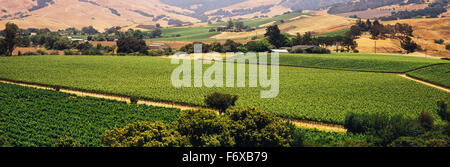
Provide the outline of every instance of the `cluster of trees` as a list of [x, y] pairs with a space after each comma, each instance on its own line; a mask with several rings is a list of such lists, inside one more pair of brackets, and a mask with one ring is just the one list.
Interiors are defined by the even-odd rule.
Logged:
[[129, 34], [124, 36], [117, 40], [116, 45], [117, 43], [117, 52], [119, 55], [126, 54], [139, 55], [156, 56], [169, 55], [174, 54], [174, 50], [171, 49], [173, 48], [166, 48], [162, 50], [156, 49], [151, 49], [149, 48], [144, 40], [138, 38], [132, 34]]
[[68, 28], [64, 30], [60, 30], [57, 32], [61, 35], [66, 36], [73, 36], [82, 35], [87, 36], [87, 40], [90, 41], [113, 41], [122, 37], [127, 36], [133, 36], [139, 39], [145, 39], [156, 38], [161, 37], [163, 31], [159, 28], [155, 28], [153, 31], [149, 32], [138, 30], [129, 29], [129, 30], [125, 32], [121, 32], [121, 27], [115, 27], [107, 28], [106, 27], [105, 32], [101, 33], [93, 27], [92, 26], [88, 26], [83, 28], [79, 30], [75, 28]]
[[218, 42], [214, 42], [210, 44], [203, 43], [201, 42], [196, 42], [189, 44], [186, 45], [180, 48], [179, 51], [185, 52], [190, 54], [193, 53], [194, 53], [194, 45], [197, 44], [201, 44], [202, 46], [202, 51], [203, 53], [216, 52], [222, 53], [227, 52], [247, 52], [248, 50], [244, 44], [236, 42], [232, 40], [228, 40], [223, 44]]
[[424, 3], [423, 0], [410, 0], [406, 3], [403, 3], [406, 1], [402, 0], [362, 0], [358, 1], [355, 1], [357, 2], [352, 1], [345, 3], [339, 3], [331, 6], [331, 8], [327, 12], [331, 14], [348, 13], [346, 12], [363, 11], [369, 9], [373, 9], [378, 8], [384, 6], [386, 6], [398, 4], [404, 5], [412, 3]]
[[376, 146], [408, 147], [450, 147], [450, 122], [450, 113], [447, 104], [443, 101], [438, 101], [437, 104], [438, 109], [437, 112], [441, 119], [447, 122], [446, 125], [435, 125], [433, 115], [428, 112], [422, 112], [416, 120], [409, 119], [399, 115], [390, 116], [386, 113], [372, 114], [367, 113], [361, 114], [350, 113], [346, 117], [344, 127], [348, 129], [349, 132], [356, 133], [362, 133], [370, 136], [368, 142]]
[[[18, 26], [13, 23], [6, 23], [6, 29], [1, 33], [3, 37], [0, 37], [0, 55], [12, 56], [13, 50], [17, 47], [28, 47], [33, 46], [40, 47], [44, 47], [49, 50], [63, 50], [65, 55], [92, 55], [115, 54], [116, 46], [105, 46], [98, 44], [95, 46], [88, 42], [71, 41], [70, 39], [62, 34], [82, 34], [86, 33], [90, 34], [99, 33], [92, 27], [83, 28], [81, 31], [74, 28], [70, 28], [62, 31], [52, 32], [48, 29], [31, 29], [21, 30]], [[143, 39], [149, 34], [138, 30], [130, 30], [126, 32], [118, 32], [119, 28], [117, 27], [106, 30], [108, 32], [116, 34], [120, 37], [117, 41], [117, 54], [128, 54], [147, 55], [156, 56], [172, 54], [172, 49], [170, 48], [162, 50], [150, 50]], [[19, 55], [38, 55], [47, 54], [43, 51], [41, 49], [39, 53], [28, 52], [26, 53], [19, 53]], [[154, 36], [160, 36], [162, 32], [155, 30], [149, 35]], [[30, 36], [33, 32], [35, 35]]]
[[258, 109], [250, 108], [238, 110], [229, 110], [224, 114], [218, 115], [213, 111], [200, 110], [196, 111], [192, 110], [188, 111], [183, 111], [177, 121], [173, 124], [142, 122], [131, 124], [123, 128], [117, 128], [105, 131], [102, 136], [102, 142], [107, 145], [113, 147], [286, 147], [298, 145], [290, 134], [291, 129], [281, 120], [268, 113]]
[[218, 42], [214, 42], [210, 44], [208, 44], [200, 42], [195, 42], [181, 47], [179, 51], [185, 52], [190, 54], [195, 52], [194, 51], [194, 45], [197, 44], [202, 44], [202, 51], [203, 53], [216, 52], [220, 53], [231, 52], [250, 52], [248, 51], [257, 52], [262, 52], [271, 51], [271, 49], [273, 49], [272, 43], [271, 45], [267, 39], [261, 39], [263, 40], [253, 41], [249, 41], [248, 43], [244, 44], [236, 42], [232, 40], [228, 40], [223, 44]]
[[433, 18], [437, 18], [440, 14], [447, 12], [448, 0], [442, 0], [440, 1], [436, 1], [436, 2], [429, 5], [429, 7], [420, 10], [406, 11], [393, 12], [391, 16], [381, 17], [380, 19], [384, 21], [394, 20], [401, 19], [407, 19], [421, 17]]
[[[318, 37], [314, 36], [311, 32], [307, 32], [302, 36], [299, 32], [294, 38], [289, 38], [288, 36], [281, 33], [277, 25], [268, 26], [265, 36], [272, 45], [276, 48], [286, 47], [290, 47], [298, 45], [314, 45], [321, 46], [321, 48], [316, 48], [316, 53], [327, 53], [331, 52], [325, 48], [331, 46], [336, 46], [336, 51], [339, 51], [338, 47], [340, 46], [347, 49], [346, 51], [355, 50], [357, 46], [355, 39], [359, 38], [360, 34], [350, 32], [352, 31], [346, 33], [345, 36], [332, 36]], [[344, 51], [344, 49], [339, 50]]]
[[251, 31], [255, 29], [247, 26], [242, 22], [234, 22], [230, 19], [228, 22], [227, 26], [219, 27], [218, 27], [215, 29], [211, 29], [208, 31], [212, 32], [216, 32], [214, 31], [221, 32], [236, 32]]
[[420, 46], [412, 40], [413, 34], [413, 29], [411, 25], [398, 23], [394, 25], [385, 25], [381, 24], [378, 20], [371, 22], [369, 19], [365, 22], [359, 19], [356, 25], [352, 27], [350, 32], [355, 35], [361, 34], [363, 32], [368, 32], [371, 34], [371, 38], [376, 40], [377, 39], [387, 39], [385, 38], [397, 39], [401, 41], [401, 47], [407, 51], [407, 53], [411, 53], [417, 51], [415, 50], [420, 50]]

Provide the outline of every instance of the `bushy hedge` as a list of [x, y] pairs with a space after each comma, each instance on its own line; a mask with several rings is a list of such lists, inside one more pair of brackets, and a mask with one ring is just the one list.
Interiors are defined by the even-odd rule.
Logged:
[[65, 136], [67, 137], [63, 137], [59, 139], [55, 142], [54, 147], [83, 147], [83, 145], [78, 141], [76, 141], [73, 137]]
[[163, 123], [158, 122], [154, 123], [148, 122], [137, 122], [139, 123], [130, 124], [123, 128], [117, 128], [112, 130], [108, 130], [103, 133], [103, 143], [113, 147], [171, 147], [190, 146], [189, 142], [185, 136], [181, 136], [180, 133], [169, 126]]
[[390, 116], [386, 113], [371, 114], [365, 113], [355, 114], [357, 113], [351, 113], [346, 116], [344, 126], [349, 132], [356, 133], [362, 133], [370, 135], [377, 138], [373, 141], [377, 145], [385, 146], [393, 141], [398, 138], [404, 136], [416, 136], [422, 133], [420, 126], [416, 124], [416, 121], [405, 118], [403, 116], [399, 115]]
[[313, 47], [315, 48], [303, 49], [299, 48], [292, 50], [290, 50], [290, 53], [306, 53], [323, 54], [329, 54], [332, 52], [329, 49], [320, 47]]
[[117, 128], [105, 131], [102, 141], [106, 145], [114, 147], [127, 147], [131, 146], [136, 147], [187, 147], [191, 146], [196, 147], [288, 147], [295, 144], [292, 136], [290, 127], [279, 119], [261, 110], [250, 108], [237, 110], [229, 110], [226, 114], [218, 115], [214, 111], [204, 110], [195, 110], [183, 111], [177, 121], [172, 125], [168, 125], [160, 123], [154, 123], [142, 122], [131, 124], [123, 128]]

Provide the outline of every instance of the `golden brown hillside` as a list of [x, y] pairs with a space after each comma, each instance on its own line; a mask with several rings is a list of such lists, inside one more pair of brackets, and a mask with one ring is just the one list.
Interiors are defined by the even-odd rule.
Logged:
[[[387, 24], [406, 23], [412, 25], [414, 30], [413, 36], [416, 36], [412, 39], [421, 46], [425, 51], [421, 51], [417, 54], [424, 54], [441, 57], [450, 57], [450, 52], [445, 49], [445, 45], [450, 43], [450, 18], [428, 18], [426, 19], [411, 19], [391, 21], [382, 22], [383, 24]], [[402, 51], [400, 46], [400, 42], [397, 40], [386, 39], [388, 40], [377, 40], [377, 48], [378, 52], [390, 53], [395, 52]], [[358, 49], [362, 52], [374, 52], [374, 41], [368, 38], [370, 36], [363, 36], [362, 38], [357, 40], [358, 44]], [[440, 39], [445, 40], [444, 44], [437, 44], [433, 41]]]

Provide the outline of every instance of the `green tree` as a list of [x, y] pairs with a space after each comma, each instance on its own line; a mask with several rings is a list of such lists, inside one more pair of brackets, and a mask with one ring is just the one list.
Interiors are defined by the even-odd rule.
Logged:
[[125, 37], [123, 38], [122, 38], [117, 41], [118, 53], [133, 53], [138, 52], [142, 54], [148, 54], [148, 47], [145, 42], [146, 41], [142, 40], [132, 37]]
[[63, 38], [59, 38], [54, 44], [53, 49], [60, 50], [71, 49], [73, 47], [71, 42], [68, 38], [62, 37]]
[[249, 41], [246, 45], [246, 49], [247, 47], [248, 51], [259, 52], [263, 52], [270, 51], [273, 47], [266, 38], [261, 40], [257, 41]]
[[162, 33], [162, 30], [158, 28], [154, 30], [154, 32], [153, 30], [151, 34], [152, 38], [154, 38], [161, 37]]
[[214, 111], [202, 110], [190, 110], [182, 112], [175, 125], [178, 132], [182, 135], [187, 137], [192, 146], [197, 147], [232, 147], [235, 143], [233, 137], [231, 136], [230, 129], [231, 122], [228, 118], [222, 115], [217, 115]]
[[401, 47], [405, 50], [406, 50], [408, 54], [414, 52], [420, 48], [419, 45], [412, 40], [411, 37], [407, 36], [408, 37], [404, 37], [401, 41]]
[[286, 36], [282, 35], [280, 30], [278, 26], [279, 25], [272, 25], [274, 26], [269, 26], [266, 30], [266, 32], [264, 36], [267, 37], [268, 40], [270, 44], [271, 44], [275, 47], [278, 48], [282, 47], [286, 45], [287, 40]]
[[157, 122], [154, 123], [150, 122], [137, 122], [139, 123], [130, 124], [123, 128], [117, 128], [110, 130], [105, 131], [102, 135], [102, 143], [112, 147], [185, 147], [190, 146], [188, 139], [184, 136], [182, 136], [175, 130], [169, 126], [163, 123]]
[[231, 19], [228, 21], [227, 28], [228, 29], [233, 29], [234, 25], [233, 21]]
[[444, 100], [439, 100], [437, 103], [437, 109], [438, 107], [437, 112], [439, 116], [440, 116], [442, 120], [444, 120], [448, 122], [450, 122], [450, 110], [449, 112], [448, 107]]
[[235, 138], [236, 147], [289, 147], [293, 140], [293, 139], [290, 133], [291, 129], [283, 122], [278, 118], [262, 110], [253, 108], [247, 108], [245, 109], [231, 110], [227, 112], [227, 116], [232, 120], [231, 132]]
[[0, 49], [0, 50], [4, 50], [6, 56], [12, 56], [12, 54], [19, 41], [19, 29], [17, 25], [13, 23], [8, 22], [5, 26], [6, 27], [3, 34], [4, 34], [4, 41], [2, 45], [3, 45], [4, 49]]
[[420, 125], [425, 131], [429, 131], [433, 129], [434, 127], [434, 119], [432, 115], [431, 114], [431, 113], [423, 111], [424, 112], [421, 112], [418, 118], [418, 121]]
[[205, 97], [205, 104], [206, 104], [210, 107], [216, 109], [218, 109], [220, 113], [225, 113], [228, 108], [235, 105], [236, 101], [238, 100], [238, 96], [236, 95], [223, 94], [215, 92]]
[[231, 40], [228, 39], [228, 41], [227, 39], [223, 46], [224, 47], [224, 51], [227, 52], [238, 52], [238, 49], [237, 48], [241, 45], [243, 44], [237, 43], [235, 41]]
[[83, 145], [72, 137], [66, 136], [67, 137], [63, 137], [59, 139], [55, 142], [54, 147], [83, 147]]
[[83, 27], [81, 31], [82, 31], [83, 34], [88, 35], [92, 35], [100, 33], [97, 31], [99, 30], [96, 30], [93, 26], [89, 26], [87, 27]]

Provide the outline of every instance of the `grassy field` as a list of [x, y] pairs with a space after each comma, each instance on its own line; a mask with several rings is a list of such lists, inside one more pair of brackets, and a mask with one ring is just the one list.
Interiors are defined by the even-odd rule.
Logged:
[[[209, 32], [210, 29], [215, 29], [220, 26], [226, 26], [228, 22], [224, 22], [220, 23], [217, 23], [210, 26], [204, 27], [191, 27], [169, 28], [165, 28], [161, 29], [162, 31], [162, 38], [147, 39], [150, 41], [212, 41], [218, 39], [210, 38], [221, 33], [219, 32]], [[290, 19], [303, 15], [309, 15], [311, 14], [293, 13], [283, 15], [272, 18], [266, 18], [247, 20], [242, 20], [243, 24], [247, 26], [257, 28], [261, 25], [282, 20], [287, 21]], [[231, 38], [225, 38], [228, 39], [236, 40], [239, 39], [245, 39], [249, 37], [248, 35], [247, 37]]]
[[[209, 37], [219, 34], [219, 32], [209, 32], [210, 29], [215, 27], [190, 27], [188, 28], [167, 28], [161, 29], [162, 31], [162, 37], [160, 38], [147, 39], [150, 41], [202, 41], [215, 40]], [[179, 37], [176, 36], [179, 35]]]
[[81, 56], [37, 56], [33, 57], [0, 57], [0, 78], [60, 86], [78, 89], [140, 97], [161, 101], [204, 106], [203, 97], [214, 92], [220, 92], [239, 95], [237, 107], [243, 107], [254, 106], [258, 107], [282, 117], [302, 119], [342, 124], [346, 113], [351, 112], [378, 112], [401, 113], [410, 117], [416, 117], [422, 110], [435, 111], [435, 101], [442, 98], [450, 100], [447, 93], [426, 86], [397, 76], [393, 74], [373, 73], [285, 67], [280, 67], [280, 92], [278, 98], [268, 99], [260, 99], [260, 90], [267, 90], [260, 87], [254, 88], [183, 88], [177, 89], [172, 86], [170, 78], [172, 71], [178, 66], [170, 64], [170, 59], [161, 58], [143, 57]]
[[335, 53], [333, 54], [280, 54], [280, 64], [283, 65], [295, 66], [308, 67], [320, 68], [345, 70], [362, 71], [385, 72], [399, 73], [406, 72], [426, 66], [434, 64], [443, 63], [449, 63], [449, 61], [434, 59], [423, 58], [403, 56], [384, 55], [368, 54], [361, 53], [361, 54], [348, 53], [340, 54]]
[[69, 94], [5, 84], [0, 83], [0, 139], [14, 146], [52, 146], [56, 140], [62, 137], [69, 136], [74, 138], [86, 146], [102, 146], [101, 141], [101, 135], [105, 130], [117, 127], [122, 127], [128, 124], [140, 121], [160, 121], [169, 123], [178, 119], [179, 109], [170, 109], [146, 106], [142, 105], [131, 105], [119, 102], [90, 98], [86, 98], [76, 97]]
[[345, 28], [347, 29], [343, 29], [329, 32], [323, 33], [318, 34], [317, 36], [322, 37], [332, 37], [341, 36], [345, 36], [345, 35], [349, 30], [350, 32], [350, 28]]
[[450, 63], [446, 64], [438, 65], [430, 67], [415, 71], [407, 73], [409, 75], [416, 78], [440, 85], [450, 88]]
[[[293, 12], [295, 13], [291, 13], [282, 15], [276, 17], [268, 18], [255, 19], [249, 20], [242, 20], [243, 24], [250, 27], [258, 27], [262, 25], [283, 20], [283, 21], [287, 21], [290, 19], [303, 15], [313, 16], [312, 14], [306, 13], [301, 13]], [[226, 21], [228, 21], [227, 19], [225, 22], [219, 23], [213, 24], [215, 26], [226, 26], [228, 23]]]

